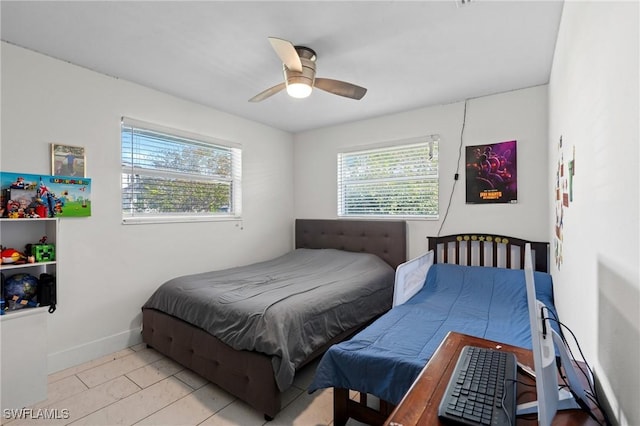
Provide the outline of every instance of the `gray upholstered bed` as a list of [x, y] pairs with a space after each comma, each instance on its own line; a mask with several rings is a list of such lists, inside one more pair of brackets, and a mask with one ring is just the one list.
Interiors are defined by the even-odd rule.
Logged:
[[162, 285], [143, 307], [143, 341], [152, 347], [235, 395], [269, 417], [275, 416], [280, 409], [280, 393], [290, 386], [295, 371], [322, 353], [331, 345], [347, 338], [390, 308], [395, 268], [406, 260], [406, 227], [403, 221], [303, 220], [297, 220], [295, 226], [296, 250], [275, 259], [243, 267], [176, 278]]

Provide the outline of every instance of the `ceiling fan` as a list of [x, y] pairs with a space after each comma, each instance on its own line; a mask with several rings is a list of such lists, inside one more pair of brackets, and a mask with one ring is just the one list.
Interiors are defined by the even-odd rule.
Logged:
[[359, 100], [366, 94], [367, 89], [347, 82], [332, 79], [315, 77], [317, 54], [311, 49], [304, 46], [295, 46], [287, 40], [273, 37], [268, 37], [271, 45], [283, 63], [284, 81], [260, 93], [249, 100], [251, 102], [260, 102], [285, 89], [290, 96], [297, 98], [304, 98], [310, 95], [314, 87], [336, 95]]

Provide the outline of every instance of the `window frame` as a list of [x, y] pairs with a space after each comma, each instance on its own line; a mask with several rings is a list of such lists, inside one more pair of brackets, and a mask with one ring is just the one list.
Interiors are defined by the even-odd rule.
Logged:
[[[337, 203], [336, 210], [338, 218], [347, 219], [387, 220], [392, 219], [415, 220], [438, 220], [440, 215], [439, 188], [439, 146], [440, 136], [436, 134], [419, 137], [375, 144], [351, 147], [347, 149], [343, 149], [338, 152], [336, 156], [337, 162], [337, 169], [336, 173], [337, 181]], [[436, 170], [434, 176], [425, 176], [425, 179], [432, 180], [435, 185], [436, 191], [435, 197], [436, 207], [436, 214], [394, 214], [388, 211], [383, 214], [364, 214], [360, 213], [356, 214], [351, 214], [345, 213], [343, 188], [345, 184], [342, 174], [341, 157], [345, 156], [386, 151], [400, 150], [423, 144], [431, 145], [430, 150], [435, 147], [436, 163]], [[393, 181], [390, 178], [385, 180], [387, 182]]]
[[[241, 220], [242, 216], [242, 145], [240, 144], [170, 127], [160, 125], [122, 116], [120, 126], [120, 156], [121, 166], [120, 189], [121, 200], [120, 204], [122, 224], [136, 224], [198, 222]], [[131, 154], [134, 148], [125, 153], [123, 142], [123, 134], [126, 128], [129, 128], [161, 134], [181, 140], [180, 142], [194, 147], [203, 146], [218, 148], [222, 150], [229, 150], [231, 154], [231, 176], [228, 180], [231, 190], [230, 201], [232, 207], [228, 213], [161, 213], [157, 214], [149, 213], [128, 214], [125, 209], [125, 193], [124, 176], [134, 174], [137, 166], [130, 161], [125, 165], [125, 154]], [[145, 170], [150, 175], [161, 177], [180, 177], [191, 180], [195, 175], [171, 171], [161, 171], [150, 168]], [[204, 182], [223, 182], [225, 179], [202, 176], [198, 175], [197, 180]]]

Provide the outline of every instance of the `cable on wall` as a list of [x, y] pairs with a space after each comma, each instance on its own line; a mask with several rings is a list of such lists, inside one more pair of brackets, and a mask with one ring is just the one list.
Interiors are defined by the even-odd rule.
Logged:
[[459, 177], [459, 173], [463, 144], [463, 137], [466, 123], [467, 109], [467, 105], [468, 99], [465, 99], [463, 117], [460, 135], [460, 140], [458, 156], [455, 175], [454, 176], [454, 181], [444, 216], [436, 236], [439, 237], [443, 227], [448, 215], [456, 185], [458, 181]]
[[577, 338], [573, 331], [566, 325], [559, 320], [556, 314], [552, 311], [547, 311], [554, 316], [543, 318], [554, 321], [559, 325], [560, 335], [567, 349], [571, 359], [576, 360], [568, 342], [562, 331], [565, 329], [570, 333], [577, 347], [581, 357], [585, 365], [587, 372], [582, 366], [576, 365], [575, 367], [585, 378], [588, 385], [589, 389], [585, 389], [585, 393], [588, 398], [596, 407], [599, 411], [604, 421], [604, 424], [597, 418], [591, 407], [582, 403], [572, 391], [567, 382], [566, 375], [561, 370], [558, 364], [558, 369], [561, 377], [565, 385], [573, 395], [576, 400], [583, 410], [587, 412], [590, 417], [599, 425], [604, 426], [611, 426], [612, 424], [606, 411], [601, 401], [594, 383], [591, 381], [594, 376], [593, 370], [587, 361]]

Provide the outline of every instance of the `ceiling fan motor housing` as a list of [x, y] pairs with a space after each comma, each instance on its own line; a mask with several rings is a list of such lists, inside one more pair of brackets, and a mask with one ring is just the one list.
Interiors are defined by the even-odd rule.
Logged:
[[294, 46], [299, 56], [302, 66], [302, 71], [300, 72], [291, 70], [286, 67], [286, 65], [283, 65], [283, 70], [285, 79], [287, 86], [291, 84], [305, 84], [313, 88], [315, 78], [316, 68], [316, 54], [312, 49], [302, 46]]

